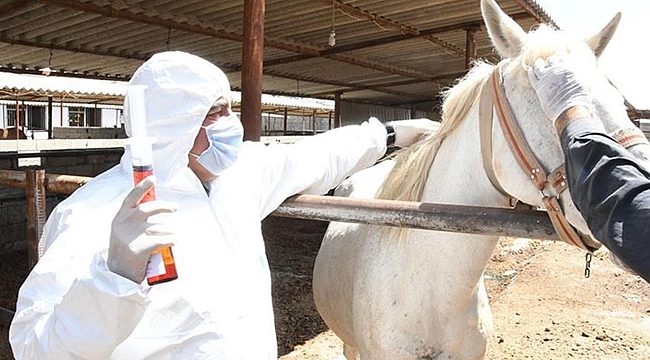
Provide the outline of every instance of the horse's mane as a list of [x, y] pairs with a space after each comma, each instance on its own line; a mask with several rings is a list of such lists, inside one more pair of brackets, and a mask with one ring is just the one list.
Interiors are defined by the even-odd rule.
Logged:
[[420, 200], [426, 181], [429, 169], [434, 161], [437, 151], [445, 137], [453, 131], [475, 105], [479, 98], [483, 85], [487, 80], [494, 66], [483, 62], [477, 62], [468, 73], [458, 81], [456, 85], [443, 92], [442, 121], [439, 131], [430, 135], [409, 147], [399, 151], [395, 158], [395, 165], [378, 192], [377, 198], [408, 201], [416, 201]]
[[[378, 191], [377, 198], [382, 199], [409, 201], [420, 201], [429, 171], [442, 142], [461, 122], [477, 104], [483, 87], [495, 66], [478, 60], [473, 65], [469, 72], [452, 87], [443, 91], [442, 124], [438, 132], [427, 137], [413, 145], [398, 152], [395, 158], [395, 165]], [[555, 53], [585, 50], [584, 42], [556, 31], [545, 25], [540, 25], [536, 30], [528, 33], [526, 44], [521, 53], [515, 60], [515, 71], [526, 69], [539, 57], [545, 58]]]

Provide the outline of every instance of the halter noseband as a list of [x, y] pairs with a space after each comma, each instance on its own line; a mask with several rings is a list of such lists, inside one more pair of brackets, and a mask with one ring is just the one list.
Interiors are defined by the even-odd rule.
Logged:
[[[493, 166], [492, 135], [493, 113], [496, 113], [502, 130], [508, 144], [517, 161], [524, 172], [529, 175], [531, 180], [540, 193], [544, 207], [560, 239], [568, 243], [590, 252], [596, 251], [597, 247], [586, 244], [576, 230], [567, 220], [559, 201], [559, 197], [567, 188], [567, 184], [564, 163], [548, 174], [542, 166], [526, 141], [507, 100], [501, 77], [502, 62], [496, 66], [482, 90], [479, 108], [479, 119], [481, 150], [484, 170], [492, 185], [503, 194], [512, 200], [514, 198], [504, 191], [497, 178]], [[616, 131], [611, 137], [627, 148], [639, 144], [649, 142], [638, 128], [630, 128]], [[549, 194], [549, 187], [553, 189], [556, 194]]]

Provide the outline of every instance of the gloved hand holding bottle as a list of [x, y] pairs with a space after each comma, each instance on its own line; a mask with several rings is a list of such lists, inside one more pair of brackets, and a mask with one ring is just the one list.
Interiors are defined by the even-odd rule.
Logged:
[[158, 200], [140, 203], [143, 197], [153, 188], [154, 184], [152, 177], [147, 177], [133, 188], [126, 197], [111, 224], [110, 241], [107, 261], [109, 269], [113, 272], [140, 284], [144, 279], [150, 254], [156, 250], [173, 244], [173, 233], [167, 225], [155, 222], [150, 218], [158, 214], [172, 213], [177, 210], [176, 204]]

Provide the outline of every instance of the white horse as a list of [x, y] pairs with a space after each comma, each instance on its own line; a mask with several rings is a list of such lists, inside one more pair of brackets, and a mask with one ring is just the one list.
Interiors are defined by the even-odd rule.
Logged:
[[[333, 222], [328, 229], [316, 260], [313, 277], [314, 298], [319, 312], [326, 323], [344, 342], [344, 354], [347, 359], [393, 360], [408, 359], [483, 359], [492, 328], [492, 320], [482, 274], [498, 241], [496, 236], [473, 235]], [[487, 139], [479, 139], [479, 105], [482, 91], [489, 88], [491, 77], [502, 83], [505, 97], [523, 134], [523, 142], [528, 144], [544, 173], [556, 169], [564, 162], [558, 136], [542, 111], [527, 76], [527, 68], [539, 57], [545, 58], [557, 53], [566, 53], [587, 67], [597, 68], [596, 62], [614, 33], [620, 18], [620, 13], [596, 35], [585, 41], [542, 25], [528, 34], [499, 8], [493, 0], [481, 0], [481, 10], [492, 42], [504, 60], [498, 67], [481, 63], [445, 94], [442, 125], [438, 133], [401, 152], [393, 163], [384, 163], [351, 177], [342, 186], [345, 196], [493, 207], [509, 207], [510, 197], [534, 206], [547, 206], [531, 176], [523, 170], [505, 136], [500, 122], [495, 121], [487, 131]], [[626, 115], [623, 98], [603, 75], [592, 90], [607, 95], [596, 97], [604, 101], [596, 104], [595, 118], [603, 123], [607, 131], [620, 133], [634, 126]], [[590, 234], [584, 220], [574, 206], [567, 191], [561, 192], [545, 183], [543, 191], [552, 197], [556, 195], [569, 223], [584, 234]], [[650, 159], [650, 147], [643, 137], [631, 150], [641, 158]], [[482, 156], [480, 142], [491, 144], [492, 152], [487, 156]]]

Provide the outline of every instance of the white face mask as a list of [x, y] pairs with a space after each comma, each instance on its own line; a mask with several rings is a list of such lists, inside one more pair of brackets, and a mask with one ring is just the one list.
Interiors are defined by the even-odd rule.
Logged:
[[209, 146], [197, 159], [200, 165], [214, 175], [218, 175], [234, 164], [238, 157], [243, 141], [243, 127], [240, 121], [233, 112], [229, 116], [220, 118], [212, 124], [204, 127], [209, 142]]

